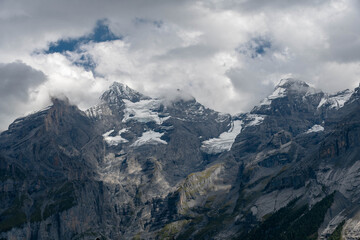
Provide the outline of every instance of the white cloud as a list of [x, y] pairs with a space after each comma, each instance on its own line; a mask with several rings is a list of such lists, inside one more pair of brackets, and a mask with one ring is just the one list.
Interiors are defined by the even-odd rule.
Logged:
[[[33, 110], [47, 103], [50, 95], [64, 94], [83, 109], [94, 103], [102, 91], [113, 81], [120, 81], [151, 96], [164, 95], [179, 88], [193, 95], [202, 103], [217, 110], [234, 113], [249, 110], [271, 91], [274, 85], [281, 77], [288, 76], [296, 77], [331, 92], [357, 86], [359, 81], [360, 45], [360, 30], [357, 26], [360, 16], [359, 2], [355, 0], [307, 1], [226, 0], [220, 1], [110, 1], [102, 2], [94, 0], [84, 1], [44, 1], [40, 0], [28, 1], [18, 1], [2, 0], [0, 4], [0, 29], [3, 34], [0, 40], [0, 62], [9, 63], [18, 59], [47, 75], [48, 80], [42, 83], [29, 95], [28, 106]], [[50, 42], [62, 38], [77, 37], [90, 33], [96, 21], [105, 18], [109, 19], [110, 28], [117, 34], [125, 37], [121, 40], [99, 43], [90, 43], [81, 47], [96, 62], [96, 76], [80, 67], [71, 62], [80, 57], [77, 53], [68, 53], [68, 57], [58, 54], [32, 54], [36, 50], [46, 48]], [[257, 44], [250, 43], [259, 38], [267, 40], [270, 45], [263, 49]], [[238, 49], [244, 49], [248, 52], [256, 54], [245, 54]]]
[[84, 70], [81, 66], [74, 66], [64, 55], [57, 53], [52, 54], [42, 54], [31, 57], [32, 64], [42, 71], [48, 76], [48, 80], [38, 92], [39, 96], [48, 96], [55, 97], [60, 95], [64, 95], [68, 97], [72, 103], [79, 105], [80, 108], [85, 109], [96, 103], [100, 95], [107, 87], [111, 83], [100, 77], [95, 78], [92, 72]]

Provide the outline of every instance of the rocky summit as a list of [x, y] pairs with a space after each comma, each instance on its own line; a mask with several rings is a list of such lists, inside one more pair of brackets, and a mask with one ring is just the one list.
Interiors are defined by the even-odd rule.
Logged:
[[360, 239], [360, 88], [329, 94], [313, 88], [304, 82], [292, 79], [284, 79], [275, 87], [274, 92], [249, 112], [235, 115], [223, 114], [207, 108], [192, 98], [177, 97], [172, 100], [148, 97], [120, 83], [114, 83], [100, 98], [98, 104], [83, 112], [66, 100], [54, 99], [52, 106], [25, 117], [17, 119], [0, 136], [0, 239], [207, 239], [278, 239]]

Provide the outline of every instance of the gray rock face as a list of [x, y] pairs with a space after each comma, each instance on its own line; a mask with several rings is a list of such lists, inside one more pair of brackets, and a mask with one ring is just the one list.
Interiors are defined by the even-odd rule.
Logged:
[[99, 103], [84, 113], [66, 101], [54, 99], [51, 107], [15, 121], [0, 137], [0, 238], [12, 239], [230, 239], [243, 236], [269, 215], [284, 207], [294, 199], [311, 207], [326, 196], [336, 191], [333, 204], [326, 214], [318, 231], [319, 238], [326, 239], [342, 221], [346, 221], [343, 232], [344, 239], [352, 239], [359, 233], [358, 220], [359, 182], [360, 136], [360, 90], [345, 91], [332, 95], [321, 92], [298, 80], [288, 79], [281, 81], [272, 94], [264, 100], [249, 113], [232, 116], [216, 112], [203, 106], [194, 99], [172, 101], [150, 98], [120, 83], [114, 83], [100, 98]]

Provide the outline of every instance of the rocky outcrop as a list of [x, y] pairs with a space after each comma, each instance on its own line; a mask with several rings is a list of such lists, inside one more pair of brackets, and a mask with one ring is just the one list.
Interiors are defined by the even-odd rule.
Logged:
[[330, 95], [313, 88], [304, 82], [292, 79], [280, 81], [272, 93], [250, 112], [233, 116], [208, 109], [192, 98], [167, 100], [150, 98], [120, 83], [114, 83], [100, 98], [99, 103], [84, 113], [66, 100], [54, 99], [51, 107], [15, 121], [0, 137], [0, 238], [13, 239], [229, 239], [238, 238], [251, 239], [257, 226], [266, 229], [267, 224], [281, 226], [288, 231], [296, 231], [284, 223], [277, 220], [276, 216], [291, 216], [301, 210], [302, 215], [293, 218], [290, 222], [300, 222], [319, 211], [321, 215], [316, 215], [316, 229], [305, 233], [320, 239], [326, 239], [341, 233], [344, 239], [355, 239], [358, 235], [359, 196], [360, 122], [360, 98], [359, 89], [345, 91]]

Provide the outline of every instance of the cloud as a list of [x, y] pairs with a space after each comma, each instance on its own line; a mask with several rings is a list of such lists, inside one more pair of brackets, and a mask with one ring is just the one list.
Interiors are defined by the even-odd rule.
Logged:
[[72, 52], [74, 51], [78, 51], [81, 46], [90, 42], [97, 42], [95, 43], [117, 40], [122, 38], [116, 35], [110, 30], [106, 19], [96, 21], [96, 25], [91, 33], [86, 35], [75, 38], [61, 39], [55, 42], [51, 42], [48, 49], [44, 51], [46, 54], [57, 53], [63, 53], [68, 51]]
[[277, 0], [270, 1], [264, 0], [244, 0], [242, 1], [229, 1], [225, 6], [234, 8], [235, 6], [239, 11], [252, 12], [256, 11], [273, 10], [280, 10], [278, 9], [285, 10], [285, 11], [293, 8], [306, 7], [315, 7], [320, 6], [325, 3], [326, 3], [326, 0], [307, 0], [299, 1]]
[[94, 70], [95, 70], [96, 65], [91, 56], [85, 52], [82, 48], [82, 46], [91, 43], [97, 43], [118, 40], [122, 39], [122, 37], [115, 34], [110, 30], [107, 19], [103, 19], [97, 21], [95, 26], [91, 33], [76, 38], [72, 38], [60, 39], [58, 41], [50, 43], [48, 48], [43, 51], [46, 54], [61, 53], [68, 57], [75, 65], [84, 67], [86, 71], [89, 70], [96, 74]]
[[99, 76], [96, 77], [91, 71], [88, 71], [81, 66], [74, 65], [67, 57], [59, 53], [55, 53], [51, 54], [40, 54], [32, 57], [34, 61], [33, 64], [48, 76], [48, 80], [39, 86], [36, 97], [38, 98], [43, 105], [49, 102], [50, 97], [55, 97], [64, 95], [68, 97], [71, 103], [77, 105], [84, 110], [93, 105], [96, 104], [101, 93], [106, 90], [110, 82]]
[[48, 95], [64, 93], [74, 103], [84, 108], [95, 103], [98, 96], [113, 81], [120, 81], [148, 95], [155, 96], [165, 95], [178, 89], [187, 92], [208, 107], [221, 111], [235, 113], [249, 110], [271, 91], [280, 78], [285, 77], [299, 78], [327, 91], [332, 92], [357, 86], [359, 81], [360, 45], [360, 30], [357, 26], [360, 16], [359, 2], [355, 0], [276, 1], [250, 0], [171, 1], [167, 0], [153, 1], [140, 0], [136, 1], [118, 1], [112, 0], [101, 2], [96, 0], [82, 1], [50, 1], [2, 0], [0, 4], [0, 31], [4, 33], [0, 39], [0, 62], [10, 62], [19, 59], [28, 65], [41, 71], [48, 77], [47, 81], [41, 82], [28, 100], [33, 110], [47, 103]]
[[15, 118], [20, 115], [22, 115], [24, 110], [26, 110], [26, 104], [31, 100], [31, 96], [36, 90], [38, 86], [46, 81], [46, 77], [44, 73], [38, 70], [36, 70], [20, 61], [16, 61], [18, 62], [6, 63], [7, 64], [1, 63], [0, 66], [0, 128], [1, 129], [5, 128], [7, 124]]
[[154, 26], [158, 28], [161, 28], [163, 25], [164, 24], [162, 20], [157, 20], [142, 18], [136, 17], [134, 20], [134, 24], [138, 26], [149, 24]]
[[20, 61], [6, 64], [0, 64], [0, 86], [1, 84], [0, 93], [1, 98], [11, 98], [18, 99], [24, 101], [28, 100], [29, 96], [29, 89], [33, 88], [37, 86], [41, 83], [45, 81], [46, 79], [45, 75], [40, 71], [36, 70], [25, 64]]

